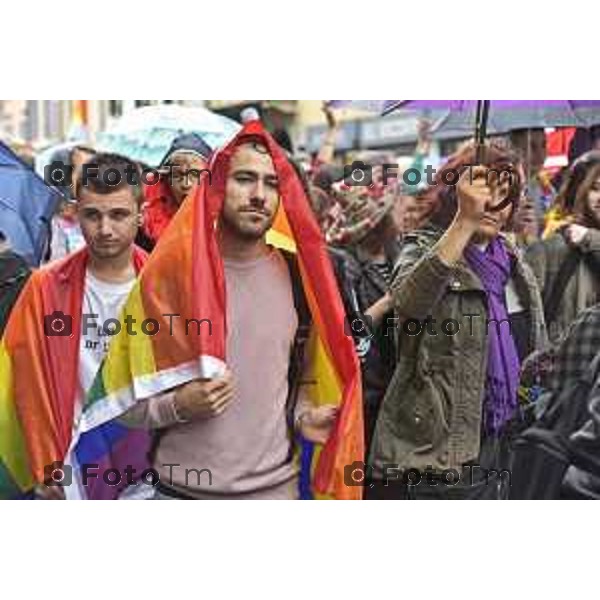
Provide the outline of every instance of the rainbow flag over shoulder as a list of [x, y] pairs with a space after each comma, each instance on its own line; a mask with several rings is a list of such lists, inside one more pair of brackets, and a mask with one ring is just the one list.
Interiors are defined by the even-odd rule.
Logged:
[[[148, 260], [129, 299], [125, 311], [140, 324], [144, 322], [153, 335], [118, 335], [113, 341], [102, 369], [88, 397], [84, 413], [85, 429], [90, 430], [126, 411], [138, 401], [198, 378], [215, 376], [223, 371], [226, 352], [226, 289], [223, 263], [217, 243], [216, 224], [222, 208], [230, 159], [238, 144], [249, 136], [265, 145], [270, 153], [278, 176], [281, 201], [274, 227], [268, 236], [270, 243], [296, 252], [305, 292], [313, 320], [313, 333], [307, 349], [315, 385], [310, 386], [314, 403], [339, 405], [339, 415], [332, 435], [323, 447], [304, 446], [300, 455], [305, 470], [304, 487], [320, 497], [360, 499], [362, 488], [346, 486], [343, 477], [345, 465], [363, 459], [364, 452], [360, 369], [352, 339], [344, 334], [344, 310], [326, 247], [299, 177], [283, 152], [258, 122], [247, 124], [232, 142], [212, 158], [211, 181], [204, 181], [194, 194], [185, 201]], [[193, 320], [191, 331], [183, 323]]]
[[[146, 431], [134, 430], [108, 420], [93, 430], [74, 430], [74, 412], [77, 399], [83, 294], [88, 253], [85, 248], [62, 260], [35, 271], [22, 291], [13, 309], [0, 345], [0, 498], [25, 498], [35, 485], [45, 482], [47, 468], [55, 463], [65, 463], [70, 455], [76, 464], [97, 464], [100, 471], [115, 467], [122, 471], [129, 464], [138, 469], [148, 463], [149, 436]], [[106, 486], [100, 478], [83, 491], [88, 499], [114, 498], [123, 488]], [[134, 267], [139, 272], [146, 258], [146, 253], [136, 248], [133, 252]], [[46, 335], [52, 324], [66, 335]]]

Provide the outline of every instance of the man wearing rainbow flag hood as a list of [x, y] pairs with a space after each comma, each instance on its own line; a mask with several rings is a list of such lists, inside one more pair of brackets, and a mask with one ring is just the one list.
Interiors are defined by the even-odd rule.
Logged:
[[[0, 345], [0, 497], [20, 497], [34, 490], [43, 498], [58, 499], [65, 495], [70, 498], [112, 499], [136, 490], [123, 485], [110, 485], [101, 478], [93, 478], [85, 489], [72, 485], [71, 468], [82, 461], [105, 471], [111, 468], [123, 469], [128, 463], [140, 467], [147, 463], [150, 438], [145, 430], [134, 430], [114, 422], [106, 422], [86, 433], [79, 427], [86, 397], [108, 348], [111, 332], [106, 323], [118, 317], [147, 255], [133, 244], [140, 220], [140, 189], [126, 184], [126, 170], [135, 170], [135, 164], [114, 154], [95, 154], [88, 165], [96, 170], [96, 176], [79, 188], [77, 209], [86, 247], [33, 273], [15, 305]], [[108, 185], [105, 175], [109, 171], [121, 174], [119, 185]]]
[[[211, 175], [183, 205], [142, 270], [123, 311], [135, 323], [151, 323], [149, 335], [133, 335], [123, 329], [113, 338], [103, 366], [90, 390], [79, 421], [80, 431], [91, 433], [118, 417], [130, 424], [143, 424], [155, 433], [152, 469], [159, 479], [155, 496], [159, 498], [280, 498], [315, 497], [359, 499], [363, 489], [344, 478], [346, 467], [364, 459], [360, 371], [351, 336], [344, 331], [344, 312], [327, 251], [302, 183], [286, 156], [258, 121], [247, 123], [234, 140], [212, 158]], [[32, 477], [38, 481], [49, 458], [62, 458], [58, 447], [34, 461], [27, 452]], [[311, 326], [306, 342], [297, 334]], [[17, 397], [16, 414], [22, 415]]]

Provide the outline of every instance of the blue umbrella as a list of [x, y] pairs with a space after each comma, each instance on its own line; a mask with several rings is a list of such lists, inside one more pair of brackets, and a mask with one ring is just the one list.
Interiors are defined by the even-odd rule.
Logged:
[[54, 188], [47, 186], [45, 182], [5, 144], [0, 141], [0, 229], [8, 240], [13, 250], [33, 266], [39, 265], [42, 259], [50, 231], [50, 221], [63, 196]]
[[123, 155], [152, 167], [158, 167], [176, 139], [185, 134], [195, 133], [211, 148], [216, 149], [228, 142], [239, 131], [240, 126], [237, 122], [203, 108], [169, 104], [148, 106], [134, 109], [126, 113], [109, 129], [98, 137], [98, 149]]

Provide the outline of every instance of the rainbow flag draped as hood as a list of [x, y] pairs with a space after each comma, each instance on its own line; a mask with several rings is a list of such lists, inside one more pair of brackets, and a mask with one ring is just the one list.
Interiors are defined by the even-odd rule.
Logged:
[[[78, 386], [82, 306], [88, 251], [83, 249], [32, 274], [13, 309], [0, 345], [0, 498], [26, 497], [36, 483], [42, 483], [45, 478], [45, 468], [56, 462], [62, 463], [68, 455], [73, 439], [74, 410]], [[132, 464], [137, 469], [146, 465], [150, 439], [146, 432], [106, 421], [92, 431], [83, 432], [73, 450], [79, 461], [99, 465], [99, 470]], [[88, 498], [114, 498], [119, 491], [95, 480], [85, 492]], [[66, 335], [46, 335], [45, 324], [56, 317], [63, 320]], [[141, 249], [133, 248], [134, 269], [139, 272], [147, 256]]]
[[[128, 300], [125, 311], [140, 323], [146, 320], [154, 335], [128, 335], [123, 331], [112, 340], [108, 355], [87, 399], [82, 421], [83, 430], [91, 430], [123, 413], [138, 401], [198, 378], [214, 376], [223, 372], [226, 353], [226, 288], [223, 262], [217, 243], [216, 224], [222, 208], [230, 160], [237, 146], [249, 136], [263, 144], [271, 155], [278, 177], [281, 202], [274, 226], [267, 236], [271, 244], [296, 251], [303, 284], [313, 321], [313, 332], [307, 351], [311, 366], [311, 379], [317, 383], [310, 386], [315, 404], [339, 404], [339, 414], [332, 434], [324, 447], [305, 448], [302, 456], [309, 459], [312, 492], [325, 497], [354, 499], [361, 497], [361, 488], [345, 486], [343, 477], [345, 465], [364, 458], [360, 369], [353, 342], [344, 332], [344, 311], [326, 247], [300, 180], [284, 153], [257, 121], [247, 124], [232, 142], [214, 156], [211, 165], [211, 181], [207, 180], [185, 201], [148, 260]], [[197, 320], [187, 328], [184, 323], [192, 318]]]

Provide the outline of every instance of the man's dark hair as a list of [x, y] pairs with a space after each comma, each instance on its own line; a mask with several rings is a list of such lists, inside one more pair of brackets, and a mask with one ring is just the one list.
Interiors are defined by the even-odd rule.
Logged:
[[138, 204], [142, 203], [143, 197], [140, 181], [140, 168], [138, 164], [127, 158], [116, 154], [97, 152], [82, 166], [80, 191], [86, 188], [95, 193], [105, 195], [113, 193], [126, 187], [130, 188]]

